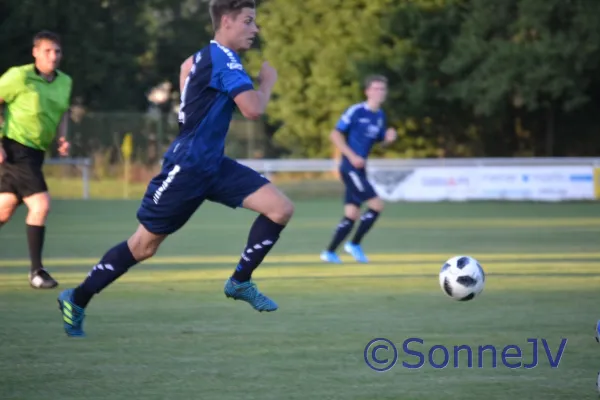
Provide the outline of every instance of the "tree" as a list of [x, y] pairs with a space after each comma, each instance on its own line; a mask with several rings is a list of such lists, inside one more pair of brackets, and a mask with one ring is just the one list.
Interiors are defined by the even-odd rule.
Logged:
[[147, 85], [154, 85], [161, 80], [169, 80], [179, 93], [179, 72], [181, 63], [188, 57], [208, 44], [213, 35], [207, 1], [187, 0], [149, 0], [145, 15], [151, 39], [147, 45], [148, 50], [141, 63], [144, 73], [144, 77]]
[[251, 70], [258, 71], [263, 60], [269, 60], [279, 71], [279, 80], [274, 89], [273, 98], [268, 110], [270, 122], [280, 125], [274, 139], [289, 150], [292, 156], [326, 157], [331, 155], [332, 149], [328, 139], [329, 134], [339, 116], [350, 103], [362, 100], [361, 78], [355, 62], [375, 53], [382, 33], [378, 21], [392, 0], [333, 0], [329, 1], [309, 0], [300, 2], [281, 0], [269, 0], [258, 8], [258, 22], [260, 26], [262, 39], [260, 51], [248, 55]]
[[459, 31], [462, 20], [459, 2], [450, 0], [420, 0], [398, 2], [380, 21], [384, 34], [377, 52], [360, 63], [360, 70], [366, 73], [371, 70], [380, 70], [390, 79], [390, 86], [388, 114], [399, 126], [399, 140], [391, 154], [406, 157], [424, 157], [435, 156], [472, 155], [478, 138], [473, 136], [470, 115], [455, 101], [449, 101], [445, 96], [445, 92], [452, 81], [453, 77], [441, 71], [439, 66], [449, 54], [454, 39]]
[[[535, 153], [549, 156], [556, 155], [556, 135], [568, 135], [567, 131], [557, 132], [557, 124], [585, 105], [590, 101], [591, 89], [598, 80], [600, 48], [600, 33], [597, 28], [597, 17], [600, 13], [600, 3], [583, 0], [514, 0], [499, 2], [472, 0], [465, 11], [466, 19], [448, 57], [442, 64], [442, 70], [455, 78], [446, 97], [451, 100], [458, 100], [471, 109], [475, 116], [502, 118], [512, 150], [518, 149], [520, 140], [527, 140], [527, 146], [534, 149]], [[529, 136], [527, 126], [533, 131], [533, 137]]]

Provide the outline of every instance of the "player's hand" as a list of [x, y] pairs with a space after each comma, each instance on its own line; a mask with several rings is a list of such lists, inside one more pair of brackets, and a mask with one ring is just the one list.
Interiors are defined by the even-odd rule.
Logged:
[[271, 86], [274, 85], [277, 80], [278, 76], [277, 72], [274, 67], [270, 66], [269, 62], [264, 62], [259, 73], [259, 77], [258, 77], [260, 82]]
[[58, 151], [60, 155], [60, 156], [65, 157], [69, 155], [70, 145], [70, 144], [64, 137], [60, 137], [58, 140]]
[[353, 155], [349, 160], [350, 162], [355, 168], [360, 169], [364, 168], [365, 166], [365, 159], [357, 155]]
[[394, 128], [390, 127], [391, 128], [388, 128], [385, 134], [385, 138], [384, 139], [385, 143], [391, 143], [395, 141], [397, 137], [397, 132]]
[[6, 154], [2, 146], [0, 146], [0, 164], [1, 164], [5, 161], [6, 157]]

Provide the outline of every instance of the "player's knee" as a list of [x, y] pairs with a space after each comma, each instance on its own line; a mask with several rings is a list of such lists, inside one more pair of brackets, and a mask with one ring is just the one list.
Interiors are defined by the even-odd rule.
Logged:
[[158, 250], [160, 243], [149, 239], [149, 238], [136, 232], [128, 241], [128, 245], [133, 256], [136, 260], [140, 262], [144, 260], [148, 259], [154, 256]]
[[294, 213], [295, 209], [293, 204], [290, 200], [286, 198], [281, 202], [272, 211], [268, 213], [267, 217], [276, 223], [284, 225], [287, 224], [292, 217]]
[[5, 210], [0, 210], [0, 226], [4, 225], [4, 224], [8, 223], [12, 215], [12, 212]]
[[30, 209], [30, 213], [37, 215], [44, 218], [50, 213], [51, 207], [49, 203], [50, 202], [46, 203], [41, 203], [36, 205]]
[[6, 224], [11, 218], [18, 205], [18, 201], [16, 197], [9, 195], [2, 195], [0, 198], [0, 225]]
[[287, 201], [286, 201], [283, 207], [282, 213], [284, 218], [288, 221], [291, 219], [295, 211], [295, 207], [293, 203], [289, 200]]
[[383, 200], [378, 197], [375, 197], [368, 202], [368, 207], [373, 210], [378, 212], [382, 212], [385, 206]]
[[13, 213], [14, 209], [11, 207], [1, 207], [0, 210], [0, 225], [6, 224], [10, 219]]
[[50, 211], [49, 205], [41, 205], [38, 207], [31, 207], [27, 215], [26, 223], [31, 225], [42, 226], [45, 224], [47, 217]]
[[154, 256], [158, 250], [158, 246], [150, 245], [146, 245], [148, 246], [138, 246], [132, 253], [135, 259], [140, 261], [148, 259]]
[[49, 196], [46, 194], [42, 194], [38, 195], [35, 195], [29, 198], [24, 199], [29, 211], [28, 216], [29, 218], [40, 219], [45, 219], [50, 212], [51, 208], [51, 202]]
[[128, 240], [128, 246], [134, 258], [139, 262], [141, 262], [154, 256], [160, 246], [166, 235], [157, 235], [148, 231], [144, 226], [140, 225], [137, 230]]
[[349, 219], [353, 221], [356, 221], [360, 216], [360, 211], [359, 207], [353, 204], [347, 204], [345, 207], [344, 212], [344, 216]]

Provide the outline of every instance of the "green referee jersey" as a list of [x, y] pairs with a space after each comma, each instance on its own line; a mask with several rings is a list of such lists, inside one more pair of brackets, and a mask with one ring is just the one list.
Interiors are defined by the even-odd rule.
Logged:
[[56, 77], [50, 82], [44, 79], [37, 71], [33, 63], [21, 66], [10, 68], [5, 74], [0, 77], [0, 97], [6, 104], [4, 135], [26, 146], [39, 150], [46, 151], [56, 135], [58, 126], [64, 113], [69, 109], [72, 86], [72, 78], [60, 71], [56, 71]]

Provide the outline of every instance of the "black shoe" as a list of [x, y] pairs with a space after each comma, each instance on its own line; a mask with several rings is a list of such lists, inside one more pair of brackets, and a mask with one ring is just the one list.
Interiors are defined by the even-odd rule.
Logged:
[[29, 280], [31, 288], [40, 289], [49, 289], [54, 288], [58, 286], [58, 282], [52, 278], [50, 274], [44, 269], [33, 271], [29, 273]]

